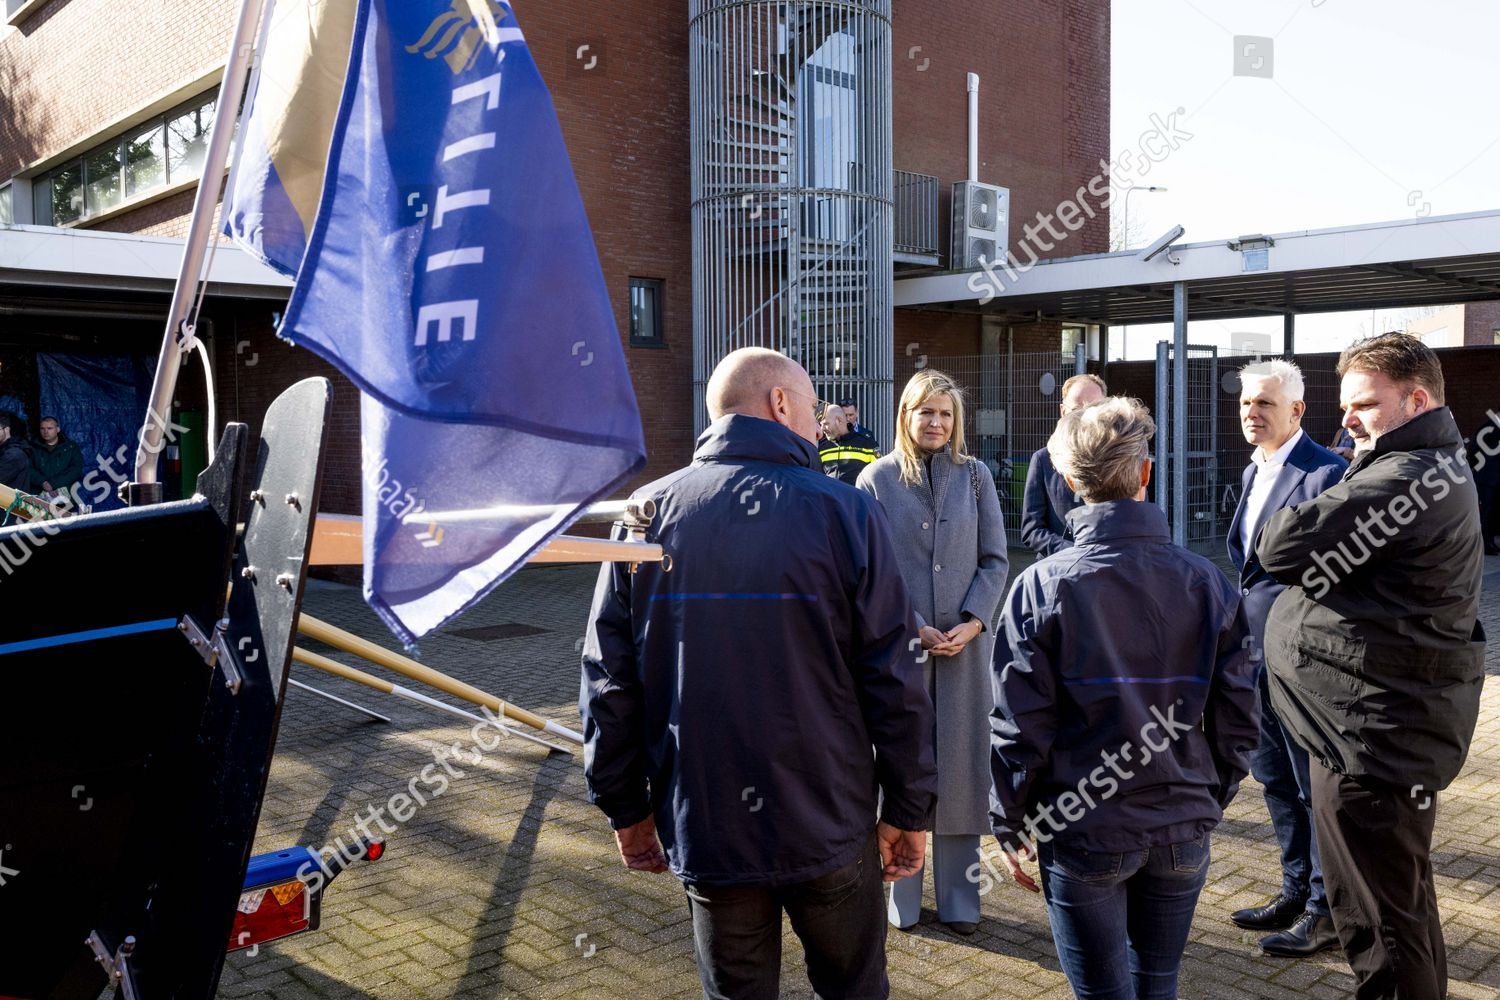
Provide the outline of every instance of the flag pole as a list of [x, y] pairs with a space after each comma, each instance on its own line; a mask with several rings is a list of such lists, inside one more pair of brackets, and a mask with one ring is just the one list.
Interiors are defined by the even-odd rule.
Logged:
[[480, 705], [533, 728], [581, 745], [584, 741], [582, 734], [504, 701], [479, 689], [323, 621], [304, 613], [298, 619], [298, 632], [474, 704]]
[[156, 473], [186, 337], [184, 326], [196, 294], [220, 196], [240, 102], [255, 54], [256, 33], [268, 0], [241, 0], [221, 85], [185, 244], [153, 381], [151, 399], [136, 453], [134, 480], [123, 487], [126, 501], [132, 506], [156, 503], [162, 500], [162, 488]]

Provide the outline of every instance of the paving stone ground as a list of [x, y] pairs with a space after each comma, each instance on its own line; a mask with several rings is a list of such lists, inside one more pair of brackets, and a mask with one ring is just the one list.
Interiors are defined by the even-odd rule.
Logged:
[[[414, 785], [425, 801], [388, 837], [387, 857], [346, 871], [326, 892], [321, 929], [229, 957], [219, 993], [225, 998], [644, 998], [700, 996], [685, 900], [676, 880], [621, 869], [605, 820], [585, 799], [581, 760], [513, 739], [483, 753], [459, 721], [297, 665], [293, 676], [393, 717], [388, 726], [294, 688], [290, 689], [256, 843], [257, 852], [349, 838], [356, 819]], [[577, 653], [596, 570], [591, 567], [548, 567], [523, 570], [452, 627], [424, 641], [420, 655], [432, 666], [576, 729]], [[1183, 963], [1181, 995], [1186, 998], [1348, 997], [1353, 980], [1337, 953], [1299, 961], [1265, 957], [1223, 914], [1267, 898], [1280, 886], [1277, 853], [1259, 787], [1249, 778], [1214, 837], [1212, 866]], [[1455, 999], [1500, 997], [1500, 640], [1491, 644], [1481, 718], [1468, 766], [1440, 801], [1433, 855]], [[919, 998], [1060, 998], [1072, 996], [1056, 960], [1042, 901], [1007, 882], [986, 893], [979, 933], [963, 940], [934, 921], [930, 892], [923, 921], [914, 933], [891, 932], [888, 947], [893, 996]], [[306, 612], [390, 646], [389, 636], [353, 588], [314, 583]], [[783, 948], [783, 995], [809, 997], [798, 944], [788, 929]], [[446, 790], [420, 776], [436, 753], [457, 743], [463, 749]], [[1483, 603], [1487, 629], [1500, 638], [1500, 560], [1492, 559]], [[509, 625], [498, 638], [466, 636], [464, 630]], [[366, 665], [309, 641], [304, 644], [355, 665]]]

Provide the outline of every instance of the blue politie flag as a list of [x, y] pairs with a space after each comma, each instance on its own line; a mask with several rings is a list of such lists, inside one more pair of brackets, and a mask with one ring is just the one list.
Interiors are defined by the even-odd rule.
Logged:
[[[279, 333], [331, 360], [362, 390], [366, 600], [408, 644], [479, 599], [575, 518], [584, 506], [613, 492], [644, 465], [642, 427], [592, 238], [550, 98], [508, 4], [491, 0], [433, 2], [281, 0], [247, 123], [245, 150], [226, 216], [234, 236], [268, 261], [298, 277]], [[320, 177], [308, 170], [324, 134], [328, 155]], [[337, 65], [342, 78], [336, 102], [329, 101], [328, 71]], [[455, 520], [432, 516], [497, 508], [504, 512]], [[307, 190], [319, 191], [310, 215]]]

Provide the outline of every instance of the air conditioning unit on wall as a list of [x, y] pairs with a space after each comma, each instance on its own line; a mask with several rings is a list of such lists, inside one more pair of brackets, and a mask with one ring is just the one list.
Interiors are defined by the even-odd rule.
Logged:
[[981, 260], [994, 264], [1004, 259], [1008, 251], [1009, 189], [976, 181], [962, 181], [954, 184], [952, 194], [952, 240], [951, 267], [955, 269], [973, 269], [981, 266]]

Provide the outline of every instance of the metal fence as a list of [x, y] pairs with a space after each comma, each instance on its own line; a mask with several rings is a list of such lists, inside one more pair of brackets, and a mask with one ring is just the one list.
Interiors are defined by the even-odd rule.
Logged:
[[[1019, 544], [1022, 496], [1031, 456], [1046, 445], [1060, 416], [1061, 388], [1066, 379], [1086, 370], [1082, 351], [1074, 352], [1013, 352], [967, 356], [898, 358], [895, 388], [897, 402], [907, 381], [920, 368], [935, 368], [954, 378], [966, 391], [964, 432], [969, 452], [982, 461], [995, 479], [1010, 544]], [[880, 442], [883, 450], [889, 450], [894, 439], [884, 437]]]

